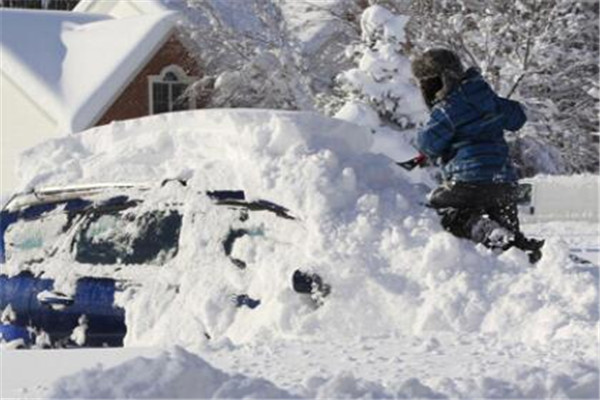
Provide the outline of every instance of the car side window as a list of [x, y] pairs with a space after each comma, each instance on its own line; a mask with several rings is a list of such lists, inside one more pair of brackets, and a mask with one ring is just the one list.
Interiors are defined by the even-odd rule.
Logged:
[[44, 260], [53, 250], [60, 239], [69, 223], [68, 214], [63, 212], [52, 212], [39, 218], [30, 220], [22, 219], [11, 224], [6, 230], [4, 236], [5, 256], [7, 261], [28, 263]]
[[78, 233], [75, 238], [74, 245], [75, 258], [77, 262], [89, 264], [150, 264], [161, 265], [175, 256], [178, 250], [178, 244], [181, 225], [181, 215], [174, 210], [164, 211], [154, 211], [139, 213], [131, 209], [126, 210], [91, 214]]

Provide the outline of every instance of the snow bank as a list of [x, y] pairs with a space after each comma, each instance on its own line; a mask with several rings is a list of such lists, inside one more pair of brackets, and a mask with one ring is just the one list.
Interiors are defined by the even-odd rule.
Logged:
[[[499, 256], [470, 242], [453, 237], [441, 229], [436, 215], [421, 205], [425, 197], [420, 185], [383, 155], [368, 153], [373, 143], [371, 133], [358, 126], [308, 113], [243, 110], [209, 110], [157, 116], [114, 124], [46, 143], [26, 153], [21, 164], [23, 186], [126, 180], [160, 182], [163, 178], [186, 177], [194, 189], [243, 189], [252, 197], [265, 198], [285, 206], [300, 218], [295, 222], [258, 219], [276, 240], [263, 245], [253, 237], [244, 237], [236, 248], [250, 263], [242, 273], [216, 253], [215, 248], [199, 246], [199, 236], [182, 237], [177, 261], [161, 269], [140, 273], [147, 281], [143, 289], [119, 299], [126, 309], [128, 330], [126, 345], [151, 345], [169, 343], [192, 345], [206, 340], [202, 332], [209, 332], [213, 340], [228, 340], [236, 344], [267, 342], [274, 338], [312, 338], [335, 340], [380, 334], [421, 334], [438, 331], [489, 334], [501, 340], [530, 344], [561, 340], [575, 341], [585, 349], [593, 348], [598, 324], [598, 270], [577, 268], [569, 260], [567, 246], [556, 239], [548, 241], [541, 261], [532, 267], [524, 254], [514, 248]], [[291, 290], [290, 277], [296, 268], [317, 272], [334, 288], [322, 307], [315, 308], [311, 302]], [[257, 309], [235, 308], [227, 299], [241, 290], [262, 302]], [[180, 196], [188, 207], [206, 208], [206, 199], [173, 190], [168, 196]], [[207, 227], [201, 238], [224, 234]], [[179, 286], [178, 294], [168, 289]]]
[[[157, 356], [135, 358], [113, 367], [97, 366], [57, 380], [43, 397], [58, 398], [284, 398], [338, 399], [343, 398], [377, 398], [386, 399], [409, 398], [437, 399], [446, 398], [515, 398], [523, 399], [560, 398], [598, 398], [598, 370], [592, 366], [583, 364], [568, 365], [557, 368], [553, 365], [535, 367], [524, 364], [509, 367], [506, 363], [509, 357], [500, 362], [486, 352], [484, 346], [466, 347], [461, 350], [481, 352], [485, 358], [477, 360], [467, 367], [461, 365], [465, 360], [464, 355], [445, 354], [441, 349], [450, 350], [447, 345], [437, 347], [411, 359], [406, 357], [407, 346], [400, 351], [397, 337], [391, 349], [389, 340], [380, 340], [362, 342], [362, 351], [352, 353], [352, 345], [345, 344], [343, 352], [358, 358], [354, 364], [336, 356], [343, 348], [329, 345], [325, 354], [318, 344], [271, 346], [284, 353], [274, 353], [258, 348], [253, 349], [251, 355], [235, 362], [233, 366], [217, 366], [220, 360], [208, 361], [216, 355], [207, 347], [198, 355], [179, 348], [164, 350]], [[302, 348], [301, 352], [314, 360], [323, 359], [328, 361], [305, 366], [297, 352]], [[235, 358], [235, 349], [220, 349], [217, 354], [230, 359]], [[369, 349], [383, 348], [375, 359], [370, 358]], [[361, 371], [348, 370], [357, 362], [363, 362]], [[376, 379], [369, 370], [383, 370]], [[291, 374], [288, 369], [292, 363], [296, 372]], [[421, 371], [436, 370], [429, 376]], [[227, 373], [232, 369], [243, 373]], [[393, 356], [402, 353], [402, 359]]]
[[290, 394], [263, 379], [252, 378], [239, 374], [231, 375], [213, 367], [201, 358], [182, 349], [176, 348], [153, 358], [140, 357], [106, 370], [100, 366], [57, 381], [48, 397], [60, 399], [73, 398], [152, 398], [247, 398], [275, 399], [293, 398]]
[[231, 375], [216, 368], [200, 357], [178, 347], [153, 358], [139, 357], [112, 368], [105, 369], [101, 366], [60, 379], [54, 385], [47, 397], [60, 399], [77, 398], [224, 398], [232, 399], [243, 398], [277, 399], [302, 398], [330, 399], [340, 398], [446, 398], [420, 382], [418, 379], [408, 379], [399, 386], [396, 393], [375, 382], [357, 378], [352, 373], [342, 372], [328, 379], [315, 376], [307, 378], [305, 386], [299, 387], [300, 393], [294, 394], [279, 388], [272, 383], [263, 379], [250, 377], [240, 374]]

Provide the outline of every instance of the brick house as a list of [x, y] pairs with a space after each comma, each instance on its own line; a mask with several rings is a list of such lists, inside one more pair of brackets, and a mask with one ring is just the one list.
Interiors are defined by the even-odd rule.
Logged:
[[[2, 177], [0, 184], [2, 193], [13, 190], [16, 183], [16, 163], [18, 154], [30, 147], [50, 138], [121, 120], [166, 112], [197, 108], [202, 105], [185, 91], [191, 83], [201, 77], [202, 72], [189, 44], [183, 42], [176, 26], [178, 15], [164, 8], [159, 1], [136, 2], [124, 0], [118, 2], [84, 1], [72, 12], [0, 9], [3, 26], [3, 34], [0, 39], [1, 63], [1, 82]], [[119, 4], [118, 13], [111, 15], [115, 10], [107, 9], [103, 16], [93, 7]], [[127, 8], [127, 3], [137, 4], [136, 8]]]
[[183, 94], [191, 83], [200, 77], [201, 71], [198, 64], [178, 38], [175, 33], [171, 33], [166, 40], [123, 90], [111, 103], [104, 113], [97, 121], [94, 126], [106, 124], [116, 120], [122, 120], [166, 112], [197, 108], [201, 105], [195, 99]]

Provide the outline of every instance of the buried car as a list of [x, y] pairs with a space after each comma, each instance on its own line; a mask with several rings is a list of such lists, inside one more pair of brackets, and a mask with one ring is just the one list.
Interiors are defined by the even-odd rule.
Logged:
[[[142, 285], [144, 281], [121, 274], [122, 270], [150, 265], [160, 267], [175, 259], [180, 251], [180, 239], [185, 213], [194, 213], [191, 229], [201, 230], [207, 224], [220, 224], [222, 235], [212, 238], [220, 243], [217, 247], [230, 261], [231, 268], [245, 269], [248, 264], [234, 253], [236, 241], [248, 235], [261, 237], [262, 233], [247, 223], [253, 213], [267, 212], [277, 219], [296, 220], [286, 208], [264, 200], [247, 200], [243, 191], [223, 191], [191, 192], [198, 196], [207, 196], [209, 207], [215, 208], [218, 216], [209, 221], [203, 220], [204, 213], [191, 210], [179, 199], [171, 199], [167, 187], [159, 200], [148, 200], [149, 192], [155, 193], [170, 185], [178, 185], [189, 191], [184, 181], [166, 181], [158, 189], [147, 185], [123, 184], [93, 185], [42, 189], [15, 196], [6, 204], [1, 213], [0, 268], [0, 333], [2, 341], [12, 343], [12, 347], [64, 347], [85, 346], [89, 347], [122, 346], [127, 330], [125, 323], [125, 310], [115, 304], [115, 295], [131, 286]], [[291, 278], [292, 286], [296, 292], [323, 297], [329, 293], [329, 287], [316, 275], [295, 270]], [[243, 293], [232, 294], [233, 305], [252, 309], [260, 306], [260, 300]], [[75, 287], [64, 292], [56, 278], [60, 273], [73, 275], [74, 270], [62, 271], [64, 264], [76, 269]], [[147, 269], [140, 275], [152, 272]]]

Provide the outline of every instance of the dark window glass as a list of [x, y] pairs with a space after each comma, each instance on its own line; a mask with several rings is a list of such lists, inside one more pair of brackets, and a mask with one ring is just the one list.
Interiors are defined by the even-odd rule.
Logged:
[[172, 111], [186, 110], [190, 108], [189, 98], [185, 94], [188, 85], [183, 83], [178, 83], [175, 74], [168, 72], [165, 77], [163, 82], [156, 82], [152, 84], [152, 97], [153, 105], [152, 114], [157, 114]]
[[130, 209], [125, 211], [93, 215], [78, 234], [75, 243], [75, 258], [78, 262], [92, 264], [163, 264], [177, 254], [181, 220], [181, 215], [175, 211], [161, 211], [147, 212], [139, 215]]
[[164, 77], [163, 81], [168, 82], [177, 82], [178, 80], [178, 78], [176, 74], [172, 72], [167, 72], [164, 76]]
[[171, 88], [172, 90], [172, 101], [173, 99], [172, 107], [172, 111], [185, 110], [189, 109], [189, 100], [185, 93], [187, 86], [186, 84], [172, 84]]
[[170, 111], [169, 106], [169, 84], [165, 83], [153, 83], [152, 87], [153, 109], [153, 114], [157, 114]]

